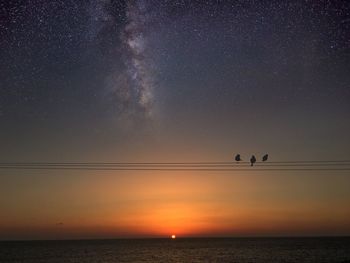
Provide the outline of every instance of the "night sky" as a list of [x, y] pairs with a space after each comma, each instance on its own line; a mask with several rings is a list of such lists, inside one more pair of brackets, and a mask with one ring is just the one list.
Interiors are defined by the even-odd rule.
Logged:
[[[149, 161], [230, 161], [238, 151], [247, 160], [252, 153], [258, 156], [268, 152], [274, 161], [313, 160], [350, 160], [350, 5], [348, 1], [305, 1], [137, 0], [133, 1], [103, 0], [88, 1], [66, 0], [0, 1], [0, 162]], [[150, 173], [102, 173], [27, 171], [0, 171], [0, 209], [5, 215], [0, 216], [0, 239], [56, 237], [58, 222], [63, 222], [66, 229], [58, 237], [143, 236], [170, 234], [170, 227], [185, 235], [249, 234], [350, 234], [350, 210], [344, 205], [350, 201], [350, 194], [344, 185], [350, 185], [349, 172], [336, 172], [241, 175]], [[150, 215], [148, 208], [159, 208], [152, 215], [161, 213], [163, 205], [173, 207], [172, 211], [186, 211], [194, 225], [181, 228], [175, 219], [171, 225], [158, 232], [146, 227], [140, 229], [133, 224], [133, 218]], [[271, 217], [253, 217], [257, 207], [264, 208]], [[293, 229], [288, 228], [290, 217], [306, 219], [298, 221]], [[231, 219], [247, 224], [230, 225]], [[196, 222], [208, 224], [196, 229]], [[40, 210], [39, 200], [47, 200]], [[92, 191], [92, 185], [97, 185], [100, 190]], [[242, 216], [229, 212], [231, 208]], [[117, 221], [105, 221], [106, 216]], [[260, 226], [257, 221], [271, 226]], [[77, 200], [69, 206], [69, 200]]]

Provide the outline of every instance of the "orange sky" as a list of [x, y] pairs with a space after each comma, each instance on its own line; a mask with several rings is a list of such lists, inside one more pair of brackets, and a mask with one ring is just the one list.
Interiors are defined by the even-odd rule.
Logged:
[[82, 172], [73, 176], [73, 172], [67, 172], [63, 175], [53, 173], [49, 176], [41, 172], [31, 172], [25, 176], [18, 176], [17, 180], [1, 177], [1, 194], [0, 205], [1, 209], [0, 230], [0, 239], [65, 238], [127, 237], [165, 237], [175, 234], [179, 237], [192, 236], [240, 236], [299, 235], [341, 235], [350, 234], [350, 210], [348, 206], [350, 195], [348, 190], [349, 178], [343, 173], [331, 175], [325, 174], [277, 174], [250, 173], [236, 174], [229, 173], [197, 172]]

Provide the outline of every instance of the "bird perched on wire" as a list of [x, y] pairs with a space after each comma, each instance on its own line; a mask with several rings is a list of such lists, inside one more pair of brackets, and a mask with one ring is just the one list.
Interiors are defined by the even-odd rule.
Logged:
[[251, 166], [253, 166], [256, 161], [256, 159], [254, 155], [252, 155], [252, 157], [250, 159]]
[[241, 156], [240, 158], [240, 154], [237, 154], [235, 157], [235, 161], [237, 162], [242, 161]]
[[262, 158], [263, 163], [264, 162], [268, 160], [268, 154], [265, 154]]

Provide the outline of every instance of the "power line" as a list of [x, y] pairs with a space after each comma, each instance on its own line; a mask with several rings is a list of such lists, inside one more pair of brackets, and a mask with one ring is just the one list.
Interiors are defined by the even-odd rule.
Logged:
[[[0, 168], [9, 166], [14, 167], [246, 167], [251, 165], [243, 164], [142, 164], [144, 165], [138, 164], [0, 164]], [[276, 164], [262, 163], [258, 163], [253, 166], [264, 167], [319, 167], [346, 166], [350, 166], [350, 163], [338, 163], [340, 164], [335, 163], [317, 164], [313, 163], [303, 164]]]
[[350, 171], [350, 160], [313, 160], [311, 161], [289, 161], [263, 162], [258, 162], [251, 167], [249, 162], [166, 162], [4, 162], [0, 163], [0, 170], [73, 170], [118, 171], [243, 171], [325, 171]]
[[350, 171], [350, 167], [348, 168], [256, 168], [213, 168], [154, 168], [156, 167], [150, 168], [140, 168], [134, 167], [136, 168], [120, 167], [121, 168], [115, 167], [42, 167], [36, 166], [38, 167], [29, 166], [31, 167], [19, 166], [4, 166], [0, 168], [0, 169], [13, 170], [82, 170], [105, 171], [218, 171], [216, 172], [223, 171], [238, 171], [242, 172], [269, 171]]
[[[2, 165], [231, 165], [250, 164], [250, 162], [236, 162], [232, 161], [230, 162], [4, 162], [0, 163], [0, 167]], [[350, 164], [350, 160], [327, 160], [329, 161], [321, 160], [319, 161], [314, 160], [310, 161], [269, 161], [268, 164], [326, 164], [330, 164], [328, 165], [346, 163]], [[261, 161], [256, 164], [263, 164]]]

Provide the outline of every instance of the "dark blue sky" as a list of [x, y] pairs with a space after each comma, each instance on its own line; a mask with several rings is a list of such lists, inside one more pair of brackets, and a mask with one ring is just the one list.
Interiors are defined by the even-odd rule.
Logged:
[[[21, 145], [29, 141], [35, 144], [39, 140], [56, 141], [60, 146], [51, 146], [49, 152], [63, 151], [72, 142], [77, 148], [88, 141], [103, 150], [106, 144], [119, 146], [121, 142], [132, 141], [128, 148], [132, 153], [134, 141], [163, 144], [172, 141], [205, 146], [209, 141], [219, 148], [240, 146], [260, 150], [260, 144], [273, 149], [279, 144], [289, 148], [296, 144], [301, 148], [292, 150], [297, 153], [316, 146], [328, 156], [349, 154], [347, 136], [350, 132], [349, 116], [350, 112], [350, 8], [347, 1], [148, 1], [72, 1], [13, 1], [1, 3], [0, 38], [0, 111], [2, 140], [5, 146], [1, 155], [12, 159], [20, 156], [27, 158]], [[48, 151], [45, 147], [36, 151], [39, 157]], [[78, 149], [75, 158], [80, 156]]]

